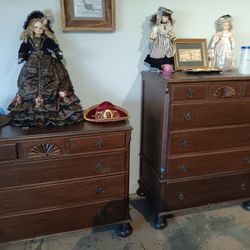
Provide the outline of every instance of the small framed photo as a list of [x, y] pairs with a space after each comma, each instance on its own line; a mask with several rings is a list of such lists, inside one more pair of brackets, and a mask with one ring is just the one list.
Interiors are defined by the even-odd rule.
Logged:
[[115, 31], [115, 0], [61, 0], [61, 9], [62, 27], [63, 31]]
[[207, 43], [206, 39], [176, 39], [174, 43], [174, 44], [176, 51], [174, 58], [174, 62], [175, 68], [176, 71], [180, 70], [195, 69], [203, 69], [208, 67], [208, 58], [207, 47]]

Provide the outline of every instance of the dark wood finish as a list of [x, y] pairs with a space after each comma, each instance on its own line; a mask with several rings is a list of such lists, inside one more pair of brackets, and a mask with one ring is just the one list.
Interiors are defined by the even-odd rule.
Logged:
[[121, 223], [120, 232], [125, 238], [125, 231], [130, 234], [133, 230], [127, 224], [130, 219], [128, 210], [129, 206], [128, 200], [129, 184], [129, 160], [131, 132], [131, 127], [128, 122], [121, 122], [105, 124], [96, 124], [86, 122], [61, 128], [33, 128], [25, 129], [8, 126], [0, 128], [0, 198], [1, 202], [0, 211], [0, 242], [11, 241], [84, 228], [115, 223]]
[[64, 207], [48, 210], [36, 211], [32, 213], [27, 213], [17, 214], [14, 216], [8, 216], [0, 217], [1, 232], [0, 232], [1, 242], [8, 241], [17, 240], [62, 232], [85, 228], [88, 227], [99, 226], [118, 222], [123, 220], [129, 216], [125, 209], [127, 201], [117, 199], [115, 200], [107, 200], [96, 203], [80, 204], [76, 206]]
[[[142, 103], [140, 169], [140, 176], [138, 193], [146, 196], [152, 203], [156, 211], [156, 219], [154, 224], [156, 228], [163, 228], [167, 225], [164, 220], [165, 216], [177, 210], [206, 205], [213, 203], [227, 202], [240, 199], [247, 200], [250, 196], [250, 120], [250, 76], [243, 76], [233, 72], [229, 72], [221, 74], [209, 74], [189, 75], [179, 72], [169, 76], [163, 76], [159, 73], [149, 72], [142, 72]], [[250, 204], [246, 202], [244, 208]]]

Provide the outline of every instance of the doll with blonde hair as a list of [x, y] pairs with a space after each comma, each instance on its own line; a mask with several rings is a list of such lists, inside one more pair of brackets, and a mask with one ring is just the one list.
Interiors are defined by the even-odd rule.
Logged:
[[34, 11], [28, 15], [23, 27], [24, 29], [21, 35], [22, 43], [18, 52], [18, 63], [25, 62], [18, 77], [18, 92], [8, 108], [11, 116], [13, 125], [23, 127], [28, 127], [32, 126], [45, 127], [50, 125], [59, 126], [70, 125], [79, 122], [83, 119], [82, 114], [82, 110], [79, 98], [74, 94], [74, 90], [68, 73], [61, 61], [63, 58], [63, 54], [59, 47], [49, 21], [41, 11]]
[[214, 36], [212, 40], [211, 46], [209, 50], [209, 53], [212, 67], [219, 68], [225, 70], [231, 70], [234, 68], [233, 55], [233, 49], [235, 46], [235, 41], [232, 32], [232, 17], [229, 15], [222, 15], [217, 21], [218, 31]]

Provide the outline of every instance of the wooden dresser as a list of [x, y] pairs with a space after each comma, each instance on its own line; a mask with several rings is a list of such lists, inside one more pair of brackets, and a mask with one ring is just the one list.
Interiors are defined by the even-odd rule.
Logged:
[[95, 124], [88, 122], [61, 128], [30, 128], [26, 130], [10, 126], [0, 127], [0, 242], [17, 240], [85, 228], [116, 223], [120, 224], [118, 235], [125, 237], [131, 233], [132, 229], [129, 224], [129, 199], [128, 195], [129, 185], [129, 155], [130, 151], [131, 127], [127, 122], [119, 122], [103, 124]]
[[[153, 225], [157, 228], [163, 228], [167, 225], [166, 216], [177, 210], [216, 203], [237, 200], [247, 200], [250, 196], [250, 76], [241, 76], [235, 73], [230, 73], [207, 75], [189, 75], [179, 72], [167, 77], [158, 73], [148, 72], [142, 72], [142, 93], [141, 145], [140, 162], [140, 174], [138, 194], [148, 197], [156, 209], [156, 218]], [[244, 201], [243, 206], [250, 211], [250, 202]]]

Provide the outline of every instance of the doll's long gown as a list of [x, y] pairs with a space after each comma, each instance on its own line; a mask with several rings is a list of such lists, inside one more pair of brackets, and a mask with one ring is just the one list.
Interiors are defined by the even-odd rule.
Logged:
[[[32, 126], [45, 127], [50, 125], [57, 126], [71, 125], [72, 124], [77, 123], [83, 120], [82, 110], [79, 98], [74, 94], [74, 90], [68, 73], [64, 66], [59, 59], [55, 58], [50, 55], [43, 53], [42, 48], [42, 43], [41, 39], [37, 39], [35, 48], [22, 68], [18, 78], [18, 91], [16, 96], [8, 108], [12, 119], [12, 124], [16, 126], [27, 127]], [[61, 97], [58, 91], [64, 91], [65, 96]]]

